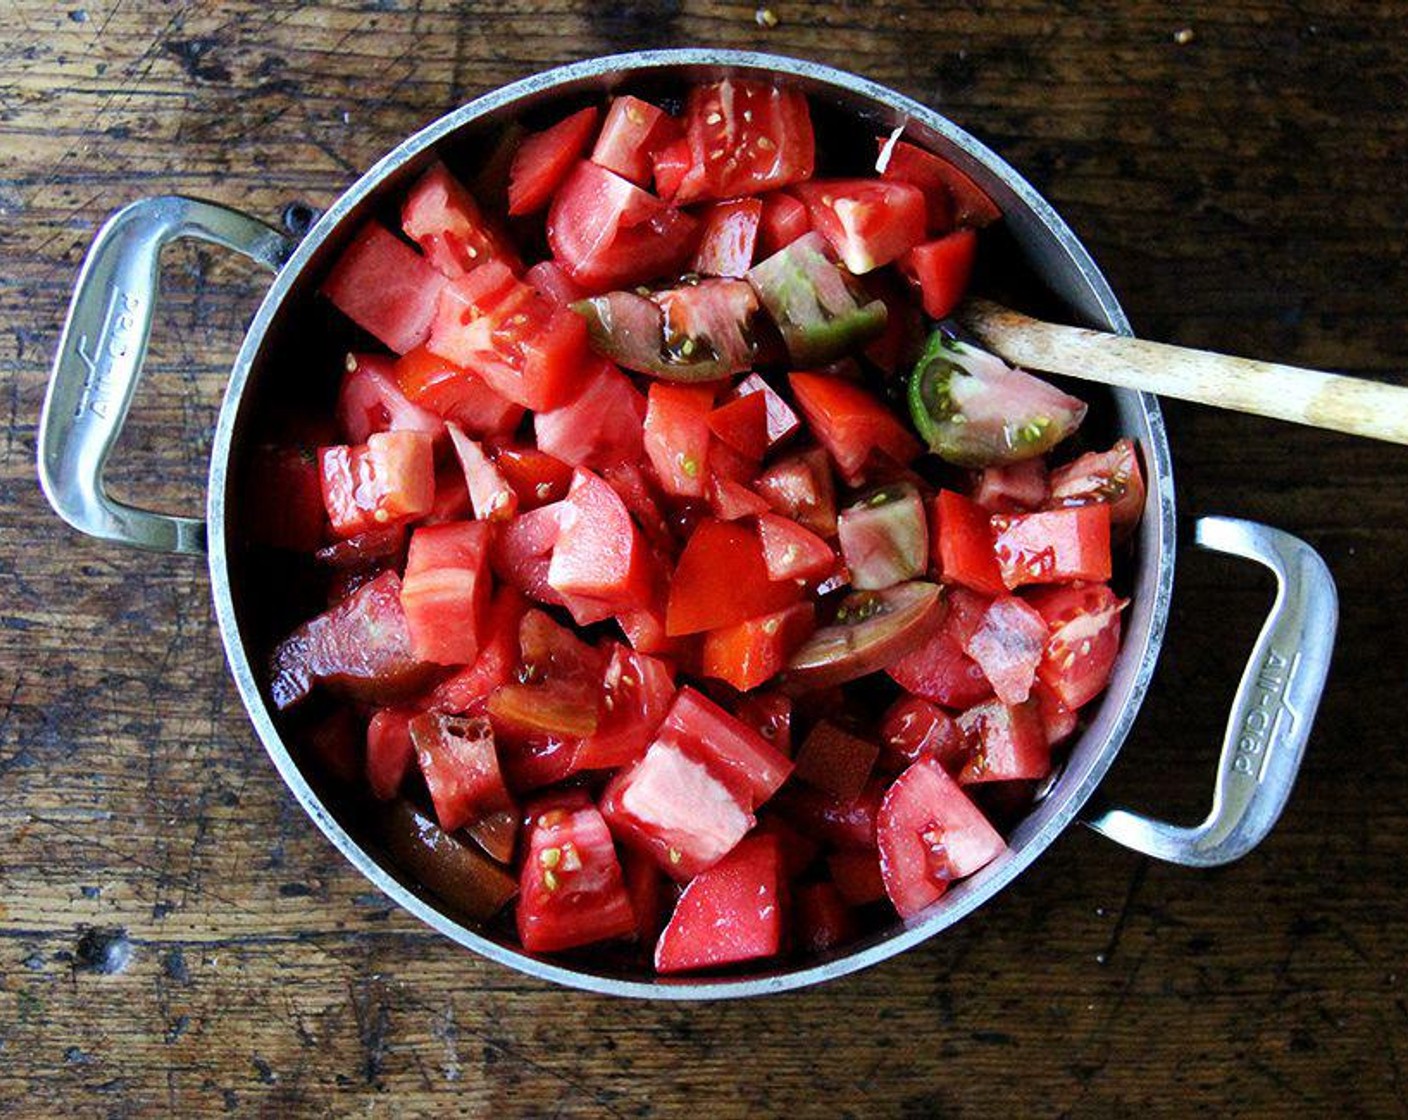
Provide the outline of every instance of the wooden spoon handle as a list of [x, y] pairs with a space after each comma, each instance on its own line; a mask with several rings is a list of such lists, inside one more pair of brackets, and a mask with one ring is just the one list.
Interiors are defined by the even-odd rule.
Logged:
[[1387, 441], [1408, 445], [1408, 388], [1291, 366], [1234, 357], [1037, 320], [988, 301], [971, 299], [960, 309], [957, 317], [970, 331], [1009, 362], [1025, 367]]

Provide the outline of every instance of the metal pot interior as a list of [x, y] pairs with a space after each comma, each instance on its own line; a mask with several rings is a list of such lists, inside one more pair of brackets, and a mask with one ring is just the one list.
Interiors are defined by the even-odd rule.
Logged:
[[903, 125], [906, 137], [954, 161], [992, 195], [1007, 216], [1002, 227], [985, 235], [981, 286], [1027, 310], [1123, 332], [1129, 327], [1110, 288], [1080, 243], [1046, 202], [1004, 161], [938, 113], [864, 79], [806, 62], [753, 54], [689, 50], [602, 58], [554, 70], [500, 89], [447, 115], [387, 154], [323, 215], [276, 280], [252, 324], [235, 366], [216, 435], [209, 492], [210, 562], [217, 612], [232, 671], [260, 738], [294, 795], [342, 853], [386, 894], [455, 941], [504, 964], [566, 985], [623, 995], [694, 999], [752, 995], [804, 986], [876, 963], [958, 921], [1018, 874], [1070, 823], [1112, 762], [1143, 699], [1163, 633], [1173, 575], [1173, 498], [1167, 442], [1155, 399], [1129, 391], [1067, 386], [1092, 404], [1085, 437], [1095, 446], [1129, 435], [1141, 449], [1149, 483], [1146, 510], [1133, 553], [1117, 571], [1118, 589], [1133, 599], [1125, 618], [1124, 644], [1109, 690], [1085, 712], [1089, 721], [1045, 795], [1009, 835], [1010, 850], [995, 863], [951, 889], [920, 921], [895, 925], [831, 956], [713, 977], [659, 980], [637, 966], [612, 964], [597, 956], [547, 960], [523, 954], [507, 937], [463, 923], [390, 861], [367, 822], [366, 807], [335, 791], [295, 747], [300, 720], [272, 714], [262, 693], [263, 663], [272, 643], [320, 607], [310, 599], [308, 575], [291, 558], [272, 558], [247, 546], [241, 525], [243, 468], [248, 449], [275, 439], [290, 415], [331, 415], [344, 351], [369, 344], [317, 294], [318, 283], [356, 228], [370, 215], [381, 215], [395, 229], [399, 195], [433, 158], [470, 181], [482, 171], [507, 127], [537, 127], [613, 91], [677, 101], [689, 83], [730, 73], [789, 82], [812, 97], [823, 173], [866, 173], [877, 136]]

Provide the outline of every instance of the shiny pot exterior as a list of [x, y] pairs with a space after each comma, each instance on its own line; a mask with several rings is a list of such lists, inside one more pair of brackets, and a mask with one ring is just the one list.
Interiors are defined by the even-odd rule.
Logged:
[[[1129, 578], [1123, 645], [1106, 693], [1087, 710], [1089, 724], [998, 860], [954, 886], [926, 913], [829, 955], [718, 977], [666, 978], [535, 957], [460, 920], [395, 865], [363, 824], [342, 813], [292, 754], [262, 690], [263, 658], [270, 638], [267, 602], [280, 588], [251, 567], [239, 531], [241, 468], [269, 404], [298, 383], [300, 347], [328, 347], [319, 326], [333, 322], [315, 289], [342, 248], [368, 216], [394, 214], [400, 193], [436, 158], [465, 165], [465, 155], [486, 156], [501, 131], [525, 118], [544, 120], [618, 90], [676, 96], [690, 83], [731, 75], [783, 82], [804, 90], [827, 121], [818, 127], [820, 147], [903, 129], [905, 137], [948, 158], [990, 194], [1003, 211], [1007, 256], [1045, 288], [1041, 294], [1083, 324], [1128, 334], [1129, 325], [1104, 277], [1065, 223], [1020, 175], [982, 144], [934, 111], [861, 77], [803, 61], [739, 51], [684, 50], [636, 53], [567, 65], [504, 87], [447, 115], [393, 149], [334, 203], [297, 245], [261, 223], [217, 205], [181, 198], [146, 199], [119, 212], [98, 235], [77, 283], [40, 424], [39, 474], [47, 496], [63, 518], [89, 534], [150, 548], [197, 553], [207, 545], [216, 612], [232, 673], [260, 738], [287, 785], [320, 829], [377, 888], [443, 934], [486, 957], [541, 979], [613, 995], [674, 999], [742, 997], [804, 987], [877, 963], [949, 927], [1013, 880], [1081, 813], [1127, 736], [1148, 688], [1165, 630], [1174, 569], [1174, 502], [1169, 450], [1157, 402], [1147, 394], [1109, 390], [1102, 436], [1132, 438], [1141, 450], [1149, 487]], [[1288, 798], [1328, 666], [1335, 621], [1334, 591], [1322, 562], [1306, 545], [1274, 529], [1210, 517], [1198, 523], [1198, 544], [1260, 561], [1275, 572], [1280, 590], [1234, 703], [1210, 817], [1196, 828], [1178, 828], [1116, 809], [1086, 819], [1092, 827], [1136, 849], [1182, 863], [1208, 865], [1236, 859], [1266, 835]], [[235, 248], [278, 273], [236, 358], [213, 444], [206, 523], [169, 517], [117, 503], [102, 488], [102, 466], [119, 433], [141, 372], [162, 244], [185, 235]]]

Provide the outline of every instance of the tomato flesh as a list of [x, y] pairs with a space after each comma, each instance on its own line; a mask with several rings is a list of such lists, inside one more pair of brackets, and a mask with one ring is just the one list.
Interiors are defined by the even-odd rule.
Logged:
[[770, 581], [757, 533], [738, 524], [706, 519], [694, 529], [679, 559], [670, 585], [666, 623], [667, 633], [676, 636], [717, 629], [784, 609], [800, 598], [801, 592], [795, 583]]
[[888, 161], [880, 171], [885, 178], [914, 184], [923, 190], [929, 203], [929, 221], [932, 231], [943, 232], [955, 225], [967, 227], [982, 227], [1001, 219], [1001, 211], [971, 178], [945, 159], [901, 140], [892, 146]]
[[457, 522], [415, 529], [412, 535], [400, 594], [413, 654], [422, 661], [451, 665], [467, 665], [476, 660], [490, 600], [489, 526], [482, 522]]
[[415, 708], [386, 708], [376, 712], [369, 722], [366, 735], [366, 777], [374, 797], [387, 802], [396, 797], [411, 765], [415, 760], [415, 750], [409, 727], [411, 721], [418, 714]]
[[1018, 515], [995, 515], [992, 520], [995, 535], [994, 548], [1005, 585], [1010, 589], [1030, 584], [1068, 583], [1076, 580], [1104, 582], [1111, 576], [1110, 524], [1108, 504], [1086, 506]]
[[411, 401], [402, 390], [396, 379], [397, 364], [382, 355], [348, 354], [345, 372], [339, 390], [336, 415], [343, 436], [352, 444], [364, 444], [374, 432], [393, 430], [420, 430], [434, 437], [444, 431], [443, 419], [432, 411]]
[[515, 153], [509, 173], [508, 196], [508, 212], [512, 217], [532, 213], [546, 206], [592, 139], [600, 116], [597, 108], [593, 106], [578, 111], [546, 130], [525, 137]]
[[650, 186], [656, 154], [667, 144], [677, 137], [679, 124], [660, 108], [633, 96], [627, 95], [613, 99], [590, 157], [593, 162], [644, 188]]
[[922, 698], [906, 694], [895, 701], [883, 716], [880, 727], [881, 744], [887, 760], [907, 765], [927, 755], [937, 758], [946, 767], [957, 761], [965, 747], [964, 737], [953, 717], [933, 703]]
[[852, 800], [859, 796], [868, 782], [880, 752], [877, 744], [848, 732], [827, 720], [822, 720], [815, 725], [798, 751], [795, 774], [799, 779], [840, 799]]
[[1034, 700], [1011, 706], [996, 698], [969, 709], [958, 718], [958, 726], [971, 743], [971, 755], [958, 770], [957, 779], [961, 784], [1044, 778], [1051, 768], [1050, 750], [1039, 707]]
[[708, 631], [704, 639], [701, 673], [725, 681], [741, 692], [758, 687], [781, 671], [789, 659], [815, 630], [815, 608], [810, 602], [799, 602], [776, 612]]
[[657, 944], [654, 957], [656, 970], [665, 974], [723, 966], [775, 955], [780, 951], [782, 939], [781, 857], [775, 836], [759, 835], [739, 844], [730, 855], [689, 882]]
[[924, 312], [932, 319], [941, 320], [953, 313], [966, 294], [977, 253], [977, 235], [970, 229], [960, 229], [935, 240], [916, 245], [900, 260], [900, 268], [919, 289]]
[[368, 530], [410, 520], [428, 513], [434, 500], [434, 475], [431, 437], [418, 431], [373, 432], [365, 445], [328, 447], [319, 451], [321, 489], [330, 524], [337, 536], [350, 537]]
[[453, 832], [480, 816], [512, 808], [512, 802], [500, 771], [493, 732], [488, 720], [482, 717], [445, 716], [425, 713], [412, 718], [407, 728], [440, 825], [447, 831]]
[[863, 483], [871, 456], [879, 452], [895, 463], [908, 464], [918, 457], [922, 449], [918, 441], [893, 413], [864, 389], [848, 381], [821, 374], [795, 372], [789, 375], [789, 381], [803, 414], [816, 437], [831, 455], [847, 485], [857, 486]]
[[676, 691], [672, 671], [666, 662], [615, 643], [602, 682], [602, 716], [595, 731], [581, 742], [574, 764], [577, 769], [601, 769], [625, 766], [641, 758], [667, 713]]
[[713, 390], [706, 387], [669, 384], [657, 381], [649, 387], [644, 425], [644, 448], [662, 488], [667, 493], [682, 497], [703, 497], [706, 492], [708, 458], [710, 439], [710, 417], [714, 396]]
[[923, 240], [926, 232], [926, 206], [924, 194], [916, 187], [901, 181], [867, 180], [821, 180], [794, 186], [791, 192], [807, 206], [812, 226], [824, 236], [852, 274], [861, 275], [905, 256]]
[[1108, 504], [1112, 532], [1124, 536], [1141, 518], [1145, 499], [1145, 485], [1136, 450], [1131, 440], [1121, 439], [1107, 452], [1090, 452], [1051, 472], [1049, 502], [1052, 507], [1061, 508], [1101, 503]]
[[647, 548], [624, 503], [606, 481], [580, 468], [574, 475], [548, 572], [548, 584], [561, 594], [606, 600], [622, 609], [643, 606], [650, 598], [651, 571]]
[[1036, 675], [1059, 703], [1072, 712], [1084, 705], [1105, 689], [1119, 650], [1121, 629], [1120, 615], [1125, 605], [1105, 584], [1061, 588], [1044, 588], [1028, 594], [1027, 600], [1049, 625], [1051, 631]]
[[1023, 600], [1005, 594], [997, 598], [989, 605], [977, 627], [963, 644], [964, 652], [980, 667], [992, 686], [999, 701], [1009, 705], [1020, 704], [1028, 698], [1047, 644], [1048, 628], [1041, 615]]
[[690, 270], [704, 276], [743, 278], [754, 261], [763, 209], [762, 201], [754, 197], [716, 203], [704, 213], [699, 243]]
[[815, 145], [808, 103], [802, 92], [765, 83], [730, 78], [690, 88], [684, 119], [691, 163], [671, 197], [680, 203], [751, 195], [810, 178], [815, 164]]
[[516, 272], [522, 268], [516, 254], [503, 236], [486, 222], [473, 196], [438, 161], [429, 168], [410, 190], [401, 210], [402, 226], [405, 234], [419, 245], [427, 261], [444, 275], [451, 277], [461, 275], [491, 260], [500, 260]]
[[445, 278], [416, 251], [374, 220], [361, 228], [341, 254], [319, 290], [350, 319], [396, 353], [403, 354], [422, 344], [429, 334]]
[[641, 456], [646, 401], [629, 379], [604, 358], [588, 363], [589, 375], [579, 393], [563, 404], [534, 414], [534, 430], [539, 448], [571, 466], [606, 468], [619, 462], [636, 460]]
[[762, 546], [765, 565], [769, 579], [775, 581], [798, 580], [817, 580], [831, 573], [837, 566], [837, 555], [822, 538], [789, 518], [771, 513], [762, 513], [758, 518], [757, 527]]
[[437, 433], [443, 430], [443, 421], [450, 420], [476, 438], [505, 434], [514, 431], [524, 414], [523, 406], [505, 398], [489, 386], [480, 376], [433, 353], [422, 345], [402, 356], [394, 366], [395, 383], [407, 401], [442, 421], [433, 430], [428, 424], [400, 422], [395, 414], [391, 418], [390, 428], [415, 427]]
[[957, 583], [989, 596], [1000, 594], [1006, 590], [994, 548], [994, 537], [989, 513], [975, 503], [952, 491], [940, 490], [932, 506], [933, 552], [938, 572], [944, 580]]

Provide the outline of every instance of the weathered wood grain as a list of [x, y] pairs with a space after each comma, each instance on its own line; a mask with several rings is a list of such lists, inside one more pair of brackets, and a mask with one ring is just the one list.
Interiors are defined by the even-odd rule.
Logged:
[[[1006, 1115], [1158, 1112], [1403, 1114], [1408, 1056], [1408, 759], [1402, 729], [1408, 642], [1406, 452], [1184, 405], [1168, 406], [1182, 511], [1258, 517], [1304, 535], [1326, 554], [1343, 591], [1338, 661], [1296, 798], [1270, 841], [1238, 866], [1207, 874], [1156, 866], [1075, 830], [987, 910], [915, 952], [822, 990], [745, 1004], [688, 1008], [623, 1004], [551, 989], [470, 957], [388, 905], [315, 832], [264, 759], [226, 675], [202, 566], [83, 541], [48, 513], [34, 480], [34, 438], [46, 369], [79, 259], [103, 216], [127, 200], [171, 190], [208, 196], [274, 220], [295, 199], [325, 205], [396, 140], [474, 94], [553, 63], [615, 50], [699, 43], [778, 50], [850, 67], [942, 108], [1002, 151], [1058, 205], [1110, 273], [1137, 327], [1155, 338], [1406, 383], [1408, 11], [1399, 3], [920, 3], [915, 0], [773, 4], [780, 26], [760, 28], [751, 5], [693, 0], [171, 4], [13, 1], [0, 34], [0, 742], [0, 1106], [18, 1115], [293, 1113]], [[1206, 798], [1220, 721], [1269, 590], [1239, 564], [1187, 555], [1180, 570], [1172, 633], [1156, 690], [1109, 784], [1110, 796], [1168, 813], [1197, 814]], [[224, 254], [180, 249], [171, 255], [149, 377], [112, 475], [123, 492], [168, 508], [196, 509], [224, 372], [263, 281]]]

